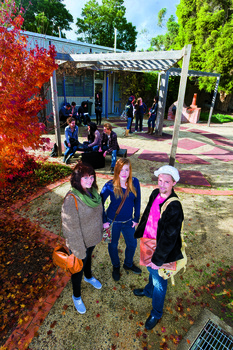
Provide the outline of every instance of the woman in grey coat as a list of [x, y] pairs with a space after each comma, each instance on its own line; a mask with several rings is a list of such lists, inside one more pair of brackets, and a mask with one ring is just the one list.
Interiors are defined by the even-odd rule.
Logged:
[[95, 247], [102, 239], [103, 224], [102, 219], [103, 209], [100, 195], [97, 191], [96, 176], [94, 169], [90, 165], [78, 162], [73, 171], [71, 178], [71, 191], [68, 192], [65, 198], [62, 208], [62, 225], [63, 233], [66, 239], [66, 244], [69, 249], [75, 256], [83, 261], [83, 268], [79, 273], [72, 274], [71, 278], [73, 290], [73, 300], [76, 310], [81, 314], [85, 313], [86, 309], [81, 297], [81, 280], [84, 273], [84, 280], [92, 285], [95, 289], [101, 289], [102, 286], [100, 282], [92, 276], [91, 265], [91, 261], [92, 253]]

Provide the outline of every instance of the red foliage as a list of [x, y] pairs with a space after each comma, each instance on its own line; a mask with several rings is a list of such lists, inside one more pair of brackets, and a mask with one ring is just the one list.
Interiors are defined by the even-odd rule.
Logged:
[[23, 19], [21, 15], [17, 14], [15, 4], [7, 0], [4, 3], [0, 2], [0, 104], [1, 108], [0, 129], [0, 167], [1, 179], [3, 182], [10, 176], [15, 176], [22, 169], [27, 158], [26, 148], [35, 149], [43, 145], [43, 141], [40, 137], [44, 131], [44, 125], [38, 122], [38, 113], [45, 105], [48, 101], [43, 101], [40, 97], [40, 90], [43, 84], [48, 81], [53, 72], [57, 67], [55, 60], [56, 53], [54, 47], [50, 46], [48, 50], [37, 46], [31, 50], [26, 37], [21, 30]]

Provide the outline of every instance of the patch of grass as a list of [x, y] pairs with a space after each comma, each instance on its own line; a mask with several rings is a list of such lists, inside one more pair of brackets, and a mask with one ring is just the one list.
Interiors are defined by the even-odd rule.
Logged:
[[[211, 122], [214, 123], [222, 123], [233, 122], [233, 116], [220, 114], [213, 114], [211, 118]], [[209, 113], [205, 112], [201, 112], [200, 119], [200, 121], [208, 121], [209, 115]]]
[[[72, 173], [72, 169], [64, 165], [53, 163], [44, 162], [38, 161], [32, 171], [28, 172], [29, 175], [17, 176], [12, 179], [14, 180], [8, 180], [6, 186], [0, 190], [0, 207], [4, 207], [18, 200], [25, 200], [29, 196], [37, 192], [39, 187], [45, 186], [68, 176]], [[26, 163], [27, 170], [29, 168]]]
[[38, 184], [41, 185], [46, 185], [46, 184], [54, 182], [60, 179], [68, 176], [72, 173], [72, 169], [66, 166], [61, 164], [45, 163], [40, 162], [38, 163], [39, 167], [34, 171], [35, 176], [38, 180]]

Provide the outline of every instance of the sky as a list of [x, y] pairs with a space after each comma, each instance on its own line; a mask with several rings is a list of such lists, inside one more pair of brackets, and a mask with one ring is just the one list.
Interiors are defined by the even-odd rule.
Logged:
[[[126, 13], [125, 16], [128, 22], [132, 22], [133, 25], [136, 26], [136, 31], [138, 32], [136, 44], [137, 44], [137, 50], [148, 49], [150, 45], [150, 39], [160, 34], [164, 34], [166, 31], [165, 29], [161, 29], [157, 24], [158, 12], [163, 8], [167, 8], [167, 13], [166, 17], [167, 19], [173, 14], [175, 17], [176, 10], [176, 6], [181, 1], [177, 0], [125, 0], [124, 5], [126, 9]], [[77, 36], [74, 32], [78, 29], [75, 24], [78, 17], [81, 17], [81, 11], [85, 4], [89, 0], [63, 0], [63, 3], [66, 7], [68, 11], [73, 15], [74, 22], [71, 26], [73, 31], [65, 31], [66, 38], [72, 40], [77, 40]], [[147, 35], [139, 35], [140, 31], [147, 29]]]

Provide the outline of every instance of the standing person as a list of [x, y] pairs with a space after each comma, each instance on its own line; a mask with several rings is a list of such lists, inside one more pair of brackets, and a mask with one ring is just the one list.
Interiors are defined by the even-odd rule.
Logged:
[[142, 132], [143, 132], [143, 117], [147, 109], [147, 107], [144, 102], [143, 102], [141, 97], [139, 97], [135, 106], [136, 108], [136, 113], [135, 111], [136, 116], [135, 131], [136, 132], [138, 132], [138, 123], [139, 125], [139, 131]]
[[126, 243], [125, 258], [123, 268], [126, 270], [130, 270], [137, 274], [141, 274], [141, 269], [134, 265], [133, 260], [138, 241], [134, 237], [135, 227], [139, 221], [141, 200], [140, 185], [137, 178], [132, 177], [132, 168], [129, 159], [125, 158], [122, 158], [117, 161], [115, 168], [113, 180], [111, 180], [105, 184], [101, 192], [101, 194], [103, 205], [108, 197], [110, 197], [110, 202], [109, 206], [104, 214], [104, 228], [108, 227], [114, 218], [116, 212], [127, 189], [129, 192], [122, 207], [113, 224], [112, 231], [112, 241], [108, 245], [108, 249], [113, 267], [112, 277], [117, 282], [120, 278], [120, 262], [118, 254], [118, 242], [122, 231]]
[[132, 133], [131, 130], [132, 123], [134, 115], [134, 108], [133, 103], [135, 99], [134, 96], [130, 96], [126, 105], [126, 109], [127, 119], [127, 126], [125, 132], [125, 134], [126, 138], [129, 134], [130, 133]]
[[115, 173], [114, 172], [114, 168], [116, 163], [117, 155], [117, 151], [119, 150], [119, 146], [117, 140], [117, 135], [116, 133], [112, 131], [112, 127], [110, 123], [105, 123], [104, 125], [102, 138], [101, 143], [101, 147], [100, 145], [99, 152], [100, 152], [104, 151], [103, 155], [105, 158], [107, 154], [111, 154], [112, 158], [111, 165], [111, 174]]
[[66, 164], [69, 164], [70, 162], [71, 157], [73, 156], [78, 149], [80, 144], [78, 140], [78, 125], [77, 127], [75, 118], [71, 117], [70, 116], [67, 120], [67, 122], [68, 126], [65, 129], [65, 139], [64, 144], [66, 149], [63, 160]]
[[152, 299], [152, 310], [150, 315], [145, 324], [145, 328], [148, 330], [152, 329], [157, 323], [162, 316], [165, 297], [167, 289], [167, 281], [158, 275], [158, 269], [165, 263], [173, 262], [182, 259], [183, 257], [181, 250], [182, 244], [181, 233], [181, 229], [184, 216], [182, 207], [179, 201], [169, 202], [160, 219], [160, 213], [162, 205], [168, 200], [173, 197], [177, 198], [173, 188], [180, 178], [178, 170], [170, 165], [165, 165], [153, 173], [158, 177], [158, 189], [153, 190], [149, 199], [149, 201], [135, 233], [135, 237], [138, 238], [144, 237], [156, 239], [157, 245], [151, 259], [151, 263], [147, 266], [149, 273], [149, 282], [144, 289], [134, 289], [134, 295], [140, 297], [146, 296]]
[[156, 96], [155, 95], [153, 104], [149, 112], [148, 127], [148, 129], [147, 134], [148, 134], [152, 135], [154, 131], [156, 118], [157, 118], [158, 101], [158, 97]]
[[88, 143], [86, 151], [98, 151], [101, 144], [101, 136], [97, 128], [97, 126], [94, 122], [90, 122], [89, 124], [88, 122]]
[[100, 98], [100, 96], [97, 92], [95, 102], [96, 123], [97, 125], [101, 125], [101, 121], [102, 107], [102, 102]]
[[90, 165], [78, 162], [75, 167], [71, 176], [71, 191], [68, 192], [63, 203], [61, 217], [62, 215], [62, 227], [64, 235], [66, 239], [66, 244], [69, 249], [75, 256], [83, 261], [83, 268], [79, 273], [72, 274], [71, 278], [73, 291], [73, 295], [72, 297], [76, 310], [81, 314], [85, 313], [86, 309], [81, 297], [81, 280], [84, 273], [84, 281], [90, 283], [95, 289], [101, 289], [102, 285], [96, 278], [92, 276], [91, 264], [92, 262], [92, 254], [95, 247], [102, 239], [102, 231], [103, 227], [102, 216], [103, 211], [100, 194], [97, 192], [96, 175], [94, 170]]

